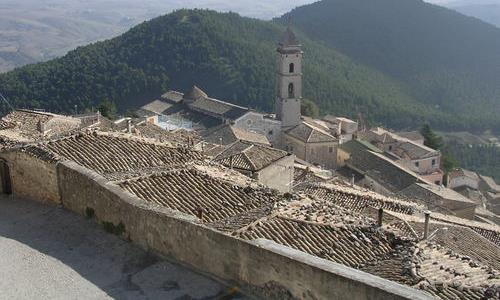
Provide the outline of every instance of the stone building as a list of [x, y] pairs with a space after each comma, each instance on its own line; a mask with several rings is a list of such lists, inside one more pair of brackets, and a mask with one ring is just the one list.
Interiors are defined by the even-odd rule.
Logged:
[[212, 160], [254, 179], [260, 183], [271, 188], [276, 189], [282, 192], [290, 192], [294, 178], [294, 164], [295, 156], [281, 150], [276, 149], [260, 144], [254, 144], [249, 142], [237, 141], [226, 148]]
[[295, 154], [298, 158], [318, 166], [328, 169], [334, 169], [336, 166], [336, 153], [338, 144], [338, 140], [323, 129], [310, 123], [302, 121], [301, 123], [285, 132], [283, 139], [283, 146], [284, 150]]
[[20, 109], [18, 109], [8, 114], [2, 118], [2, 125], [0, 128], [0, 136], [2, 136], [20, 142], [32, 142], [65, 135], [80, 129], [82, 123], [80, 119], [67, 116], [44, 112]]
[[450, 189], [433, 184], [409, 169], [405, 168], [388, 157], [386, 153], [366, 141], [354, 140], [341, 145], [339, 151], [339, 164], [344, 167], [340, 169], [339, 173], [348, 179], [353, 178], [357, 185], [387, 196], [399, 196], [426, 206], [430, 210], [454, 215], [469, 219], [475, 218], [475, 210], [478, 204], [473, 201]]
[[452, 189], [456, 189], [462, 187], [467, 187], [478, 191], [479, 186], [479, 182], [480, 178], [476, 173], [465, 169], [456, 169], [449, 172], [448, 177], [448, 183], [447, 187]]
[[[161, 98], [144, 105], [137, 113], [143, 116], [157, 116], [158, 125], [169, 130], [180, 128], [197, 131], [208, 137], [208, 132], [213, 132], [212, 128], [223, 125], [231, 125], [232, 131], [240, 129], [265, 136], [272, 146], [295, 154], [297, 158], [327, 169], [335, 169], [337, 157], [336, 153], [338, 145], [351, 140], [357, 135], [358, 123], [346, 118], [327, 116], [321, 119], [313, 119], [301, 116], [301, 104], [303, 88], [302, 78], [303, 54], [300, 43], [289, 26], [278, 44], [276, 59], [276, 80], [275, 115], [262, 113], [208, 96], [203, 90], [195, 86], [185, 93], [170, 91], [164, 94]], [[212, 146], [221, 142], [213, 139], [216, 134], [209, 138]], [[228, 141], [223, 144], [234, 142], [233, 138]]]
[[233, 125], [225, 124], [209, 129], [203, 136], [203, 140], [208, 143], [214, 144], [225, 145], [229, 145], [234, 143], [238, 141], [244, 141], [256, 144], [262, 145], [271, 146], [266, 136], [259, 133], [257, 133], [240, 128]]
[[435, 150], [417, 142], [405, 138], [379, 127], [378, 127], [363, 133], [360, 138], [369, 142], [383, 151], [397, 163], [409, 169], [428, 181], [438, 185], [442, 185], [444, 173], [440, 168], [441, 160], [441, 154], [439, 150]]

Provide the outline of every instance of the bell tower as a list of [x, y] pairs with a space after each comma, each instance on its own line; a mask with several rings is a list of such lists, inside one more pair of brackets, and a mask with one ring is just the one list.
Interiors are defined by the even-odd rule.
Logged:
[[302, 82], [302, 63], [303, 53], [299, 42], [289, 26], [278, 45], [277, 53], [276, 72], [276, 89], [277, 93], [276, 100], [276, 116], [278, 120], [282, 121], [282, 126], [285, 130], [300, 124], [301, 116]]

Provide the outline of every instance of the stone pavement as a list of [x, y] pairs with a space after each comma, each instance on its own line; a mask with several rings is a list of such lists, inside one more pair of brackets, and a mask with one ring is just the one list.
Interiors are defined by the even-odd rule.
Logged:
[[30, 201], [15, 199], [5, 196], [0, 196], [0, 299], [180, 299], [250, 299], [238, 293], [237, 287], [228, 287], [208, 277], [196, 273], [184, 267], [162, 260], [115, 236], [107, 233], [98, 225], [91, 221], [57, 207], [44, 205]]

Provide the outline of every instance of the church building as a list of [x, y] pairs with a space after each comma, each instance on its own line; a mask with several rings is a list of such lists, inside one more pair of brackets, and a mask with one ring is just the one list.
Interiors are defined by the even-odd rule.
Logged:
[[303, 117], [301, 115], [301, 105], [303, 85], [302, 81], [303, 53], [301, 45], [293, 31], [288, 27], [278, 45], [277, 51], [276, 74], [276, 116], [277, 120], [281, 121], [281, 140], [278, 147], [294, 154], [300, 159], [305, 161], [327, 169], [334, 169], [336, 166], [336, 152], [340, 139], [340, 123], [335, 124], [326, 120], [319, 120]]

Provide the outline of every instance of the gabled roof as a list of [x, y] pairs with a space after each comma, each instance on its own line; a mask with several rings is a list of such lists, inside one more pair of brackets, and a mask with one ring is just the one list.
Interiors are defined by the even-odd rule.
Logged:
[[299, 140], [305, 143], [315, 143], [334, 142], [338, 140], [327, 132], [320, 128], [306, 122], [301, 122], [300, 124], [288, 130], [286, 134]]
[[155, 113], [156, 114], [163, 114], [164, 111], [168, 109], [173, 105], [171, 104], [157, 99], [141, 107], [141, 110], [143, 110]]
[[417, 182], [425, 182], [418, 175], [411, 171], [400, 166], [379, 152], [366, 150], [353, 153], [351, 153], [351, 157], [347, 162], [349, 167], [373, 179], [390, 191], [396, 193]]
[[479, 176], [475, 172], [460, 168], [459, 169], [455, 169], [450, 172], [448, 176], [450, 180], [458, 177], [466, 177], [475, 180], [479, 181]]
[[250, 110], [244, 107], [239, 106], [219, 100], [211, 98], [204, 97], [200, 97], [193, 102], [188, 104], [189, 107], [193, 109], [201, 112], [219, 116], [231, 119], [236, 119], [242, 116]]
[[300, 44], [294, 33], [289, 26], [286, 30], [285, 32], [280, 40], [279, 45], [283, 47], [296, 46], [300, 46]]
[[422, 134], [420, 132], [416, 131], [411, 131], [407, 132], [400, 132], [396, 133], [397, 135], [407, 139], [415, 142], [416, 141], [424, 140], [424, 138]]
[[246, 142], [237, 141], [217, 156], [215, 157], [214, 161], [218, 162], [228, 167], [233, 167], [237, 169], [255, 172], [260, 170], [285, 157], [289, 154], [284, 151], [269, 147], [260, 145], [256, 145]]
[[422, 159], [431, 157], [439, 155], [439, 151], [435, 150], [423, 145], [421, 145], [409, 140], [405, 140], [400, 145], [396, 146], [393, 150], [394, 153], [401, 157], [406, 156], [413, 160], [414, 159]]
[[339, 148], [350, 154], [354, 153], [358, 153], [362, 151], [366, 151], [367, 150], [375, 152], [382, 153], [382, 151], [373, 145], [366, 141], [362, 140], [351, 140], [347, 142], [340, 145]]
[[183, 99], [184, 98], [184, 94], [183, 93], [171, 90], [162, 95], [161, 98], [163, 100], [173, 103], [180, 103]]
[[237, 141], [246, 141], [252, 143], [266, 145], [271, 146], [266, 136], [239, 128], [226, 124], [224, 124], [211, 129], [204, 135], [204, 140], [209, 143], [227, 145], [231, 144]]
[[195, 100], [199, 98], [207, 98], [208, 96], [207, 94], [198, 87], [197, 86], [193, 86], [185, 95], [184, 93], [184, 99], [189, 100]]
[[188, 92], [184, 96], [184, 100], [186, 100], [187, 104], [190, 109], [217, 117], [225, 119], [235, 120], [247, 113], [249, 109], [244, 107], [232, 104], [227, 102], [212, 98], [208, 97], [208, 95], [199, 88], [195, 86]]
[[480, 176], [481, 180], [487, 185], [490, 190], [490, 191], [499, 192], [500, 192], [500, 185], [497, 184], [493, 178], [487, 176], [481, 175]]

